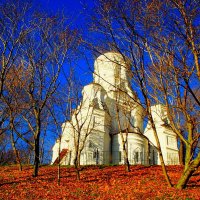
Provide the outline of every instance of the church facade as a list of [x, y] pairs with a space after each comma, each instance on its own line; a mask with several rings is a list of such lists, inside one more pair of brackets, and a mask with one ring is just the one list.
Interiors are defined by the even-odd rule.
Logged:
[[[123, 147], [124, 142], [130, 164], [160, 164], [154, 136], [150, 123], [147, 123], [146, 128], [143, 128], [144, 112], [139, 100], [137, 96], [131, 87], [131, 72], [129, 62], [118, 53], [109, 52], [102, 55], [97, 58], [94, 65], [93, 82], [83, 88], [82, 94], [83, 98], [81, 103], [74, 112], [70, 121], [63, 123], [62, 128], [62, 134], [60, 139], [56, 141], [53, 147], [52, 164], [58, 162], [58, 154], [61, 164], [66, 165], [73, 165], [74, 159], [78, 148], [80, 153], [80, 165], [107, 164], [124, 164]], [[160, 105], [152, 106], [152, 114], [154, 119], [164, 158], [165, 164], [179, 164], [178, 152], [176, 136], [166, 125], [167, 115], [164, 106]]]

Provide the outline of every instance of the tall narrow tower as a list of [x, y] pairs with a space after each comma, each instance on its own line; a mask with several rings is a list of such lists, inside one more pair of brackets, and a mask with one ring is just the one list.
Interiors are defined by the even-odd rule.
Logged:
[[129, 59], [119, 53], [113, 52], [108, 52], [99, 56], [96, 60], [94, 64], [94, 72], [93, 74], [94, 78], [94, 82], [100, 84], [104, 88], [107, 93], [107, 96], [105, 101], [109, 110], [110, 115], [112, 119], [112, 123], [111, 134], [117, 133], [123, 130], [134, 131], [139, 128], [142, 132], [143, 123], [143, 119], [142, 115], [143, 111], [138, 98], [135, 93], [131, 88], [131, 77], [132, 79], [131, 67]]
[[130, 97], [134, 97], [134, 95], [133, 91], [131, 91], [130, 83], [132, 74], [131, 73], [129, 60], [125, 57], [118, 53], [112, 52], [108, 52], [98, 57], [95, 62], [94, 67], [94, 72], [93, 74], [94, 78], [94, 82], [99, 84], [104, 87], [104, 88], [108, 93], [109, 97], [113, 98], [113, 92], [119, 90], [117, 91], [122, 91], [127, 92]]

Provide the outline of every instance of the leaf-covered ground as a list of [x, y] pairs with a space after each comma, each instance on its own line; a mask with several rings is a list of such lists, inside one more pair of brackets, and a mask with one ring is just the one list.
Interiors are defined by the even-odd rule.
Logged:
[[[168, 188], [164, 179], [161, 168], [160, 166], [153, 166], [149, 167], [139, 166], [132, 166], [129, 173], [125, 172], [123, 166], [118, 166], [100, 167], [96, 166], [84, 168], [81, 172], [81, 180], [77, 182], [75, 172], [73, 168], [61, 167], [61, 177], [62, 175], [60, 186], [57, 185], [57, 167], [55, 166], [41, 167], [39, 171], [39, 176], [35, 178], [32, 175], [32, 167], [24, 167], [23, 171], [19, 172], [16, 166], [7, 166], [5, 167], [0, 167], [0, 199], [18, 199], [22, 200], [26, 199], [30, 200], [34, 199], [65, 199], [67, 200], [82, 199], [86, 200], [91, 199], [103, 199], [107, 200], [112, 199], [165, 199], [200, 199], [200, 170], [197, 171], [191, 179], [186, 190], [180, 190], [173, 188]], [[180, 176], [182, 170], [182, 166], [169, 166], [167, 169], [174, 185]]]

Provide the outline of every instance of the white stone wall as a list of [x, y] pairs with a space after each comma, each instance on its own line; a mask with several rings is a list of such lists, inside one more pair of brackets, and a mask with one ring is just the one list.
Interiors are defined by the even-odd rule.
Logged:
[[[128, 154], [128, 157], [130, 164], [142, 164], [147, 165], [148, 163], [148, 140], [142, 135], [137, 134], [133, 133], [127, 133], [129, 134], [123, 133], [123, 137], [126, 138], [127, 136], [127, 142], [126, 146]], [[124, 164], [123, 149], [122, 141], [121, 139], [121, 135], [119, 134], [115, 135], [114, 135], [113, 139], [112, 150], [112, 157], [113, 163], [118, 164]]]
[[84, 87], [82, 93], [83, 96], [82, 105], [83, 103], [82, 107], [88, 108], [88, 107], [93, 105], [95, 107], [101, 109], [103, 109], [103, 105], [105, 104], [105, 100], [106, 96], [107, 95], [105, 90], [102, 86], [97, 83], [92, 83]]
[[[155, 105], [157, 106], [152, 106], [152, 112], [153, 120], [154, 120], [158, 136], [161, 147], [162, 152], [165, 164], [170, 165], [179, 164], [178, 148], [177, 143], [176, 134], [171, 130], [168, 127], [166, 123], [168, 123], [167, 115], [165, 107], [161, 105]], [[144, 134], [150, 141], [152, 145], [151, 150], [151, 157], [150, 159], [155, 161], [154, 165], [155, 164], [159, 164], [160, 166], [160, 162], [157, 151], [153, 146], [157, 147], [156, 141], [153, 130], [152, 129], [150, 123], [148, 123], [146, 128], [144, 132]]]
[[73, 136], [73, 128], [71, 124], [69, 123], [71, 122], [65, 122], [67, 123], [63, 123], [62, 128], [62, 136], [61, 134], [60, 139], [58, 138], [55, 143], [55, 144], [52, 149], [53, 152], [52, 157], [52, 163], [51, 161], [52, 165], [58, 156], [59, 150], [60, 152], [64, 149], [69, 149], [71, 148], [69, 147], [74, 145], [72, 144], [71, 143]]

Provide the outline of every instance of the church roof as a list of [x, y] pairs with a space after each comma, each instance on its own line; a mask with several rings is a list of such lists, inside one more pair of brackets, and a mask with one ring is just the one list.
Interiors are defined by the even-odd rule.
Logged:
[[105, 61], [106, 62], [111, 61], [109, 62], [114, 62], [118, 63], [120, 61], [124, 62], [126, 64], [123, 66], [129, 69], [130, 69], [130, 60], [124, 55], [118, 52], [109, 51], [111, 52], [107, 52], [101, 55], [96, 58], [95, 63], [96, 63], [100, 62], [98, 61], [103, 62]]
[[68, 149], [62, 149], [62, 152], [61, 150], [60, 154], [56, 159], [53, 164], [59, 164], [66, 155], [68, 153]]

